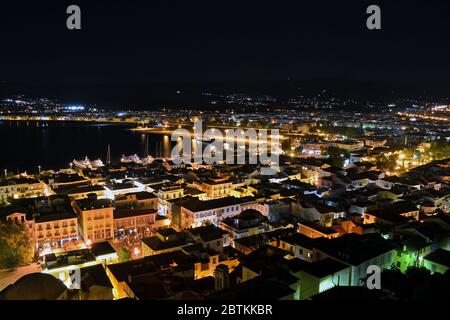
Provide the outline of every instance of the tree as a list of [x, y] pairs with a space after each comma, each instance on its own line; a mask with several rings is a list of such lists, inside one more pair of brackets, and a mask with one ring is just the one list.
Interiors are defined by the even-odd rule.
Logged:
[[326, 153], [329, 157], [331, 159], [332, 165], [338, 167], [342, 168], [344, 164], [345, 159], [349, 159], [350, 155], [346, 150], [331, 146], [326, 149]]
[[308, 132], [313, 134], [318, 132], [319, 129], [316, 127], [310, 127], [308, 130]]
[[378, 158], [376, 164], [378, 168], [379, 169], [383, 171], [393, 171], [397, 165], [397, 162], [398, 156], [394, 154], [389, 156], [382, 155]]
[[286, 140], [282, 140], [281, 145], [282, 150], [287, 153], [290, 151], [291, 151], [291, 144], [290, 139], [284, 139]]
[[427, 152], [432, 159], [435, 160], [440, 160], [450, 158], [450, 143], [442, 140], [439, 140], [431, 142], [430, 147]]
[[122, 246], [119, 252], [119, 262], [126, 262], [130, 260], [131, 258], [131, 254], [128, 248]]
[[22, 266], [31, 263], [33, 256], [33, 252], [32, 245], [29, 239], [28, 234], [23, 224], [20, 224], [12, 222], [0, 222], [0, 267], [13, 269], [19, 266]]
[[383, 270], [381, 275], [382, 283], [382, 289], [391, 291], [399, 300], [437, 300], [448, 299], [448, 288], [450, 284], [450, 273], [448, 272], [442, 275], [438, 273], [431, 274], [430, 271], [422, 267], [416, 267], [410, 266], [403, 274], [399, 269], [394, 268]]
[[330, 134], [336, 135], [340, 135], [345, 136], [349, 138], [356, 138], [360, 137], [364, 134], [364, 130], [360, 128], [350, 127], [340, 127], [328, 126], [324, 128], [324, 131]]
[[2, 199], [1, 201], [0, 199], [0, 208], [3, 207], [7, 206], [7, 202], [6, 201]]
[[240, 127], [244, 128], [248, 128], [247, 127], [249, 124], [249, 120], [245, 118], [241, 120], [240, 123]]

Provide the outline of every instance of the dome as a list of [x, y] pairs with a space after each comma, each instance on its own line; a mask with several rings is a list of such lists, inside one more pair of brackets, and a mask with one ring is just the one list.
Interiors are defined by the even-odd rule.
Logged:
[[63, 282], [49, 274], [41, 273], [32, 273], [24, 276], [11, 285], [0, 292], [0, 299], [7, 300], [57, 300], [67, 289]]
[[250, 220], [259, 219], [263, 218], [263, 215], [258, 210], [252, 209], [246, 209], [239, 214], [237, 218], [241, 220]]

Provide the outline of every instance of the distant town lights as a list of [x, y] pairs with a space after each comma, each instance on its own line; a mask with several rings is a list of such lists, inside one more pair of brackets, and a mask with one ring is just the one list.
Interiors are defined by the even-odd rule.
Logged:
[[85, 109], [85, 107], [81, 105], [68, 105], [66, 108], [66, 110], [75, 111], [84, 111]]

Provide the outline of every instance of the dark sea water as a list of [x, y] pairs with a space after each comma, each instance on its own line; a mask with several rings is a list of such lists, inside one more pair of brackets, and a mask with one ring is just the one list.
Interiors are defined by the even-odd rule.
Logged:
[[170, 155], [170, 137], [156, 134], [149, 135], [131, 131], [132, 126], [119, 124], [98, 124], [71, 122], [40, 122], [32, 121], [26, 122], [0, 121], [0, 169], [2, 173], [5, 168], [11, 172], [37, 172], [39, 164], [43, 170], [49, 169], [68, 168], [70, 162], [76, 159], [84, 159], [87, 155], [90, 160], [101, 158], [105, 163], [109, 143], [111, 150], [111, 160], [116, 163], [122, 155], [138, 154], [141, 158], [145, 156], [148, 149], [148, 154], [155, 157], [161, 155], [166, 156]]

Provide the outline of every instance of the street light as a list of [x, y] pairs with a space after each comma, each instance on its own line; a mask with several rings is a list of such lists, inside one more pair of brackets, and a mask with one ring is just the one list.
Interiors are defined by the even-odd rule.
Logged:
[[402, 160], [402, 166], [405, 167], [405, 161], [406, 155], [403, 153], [402, 152], [399, 156], [399, 159]]

